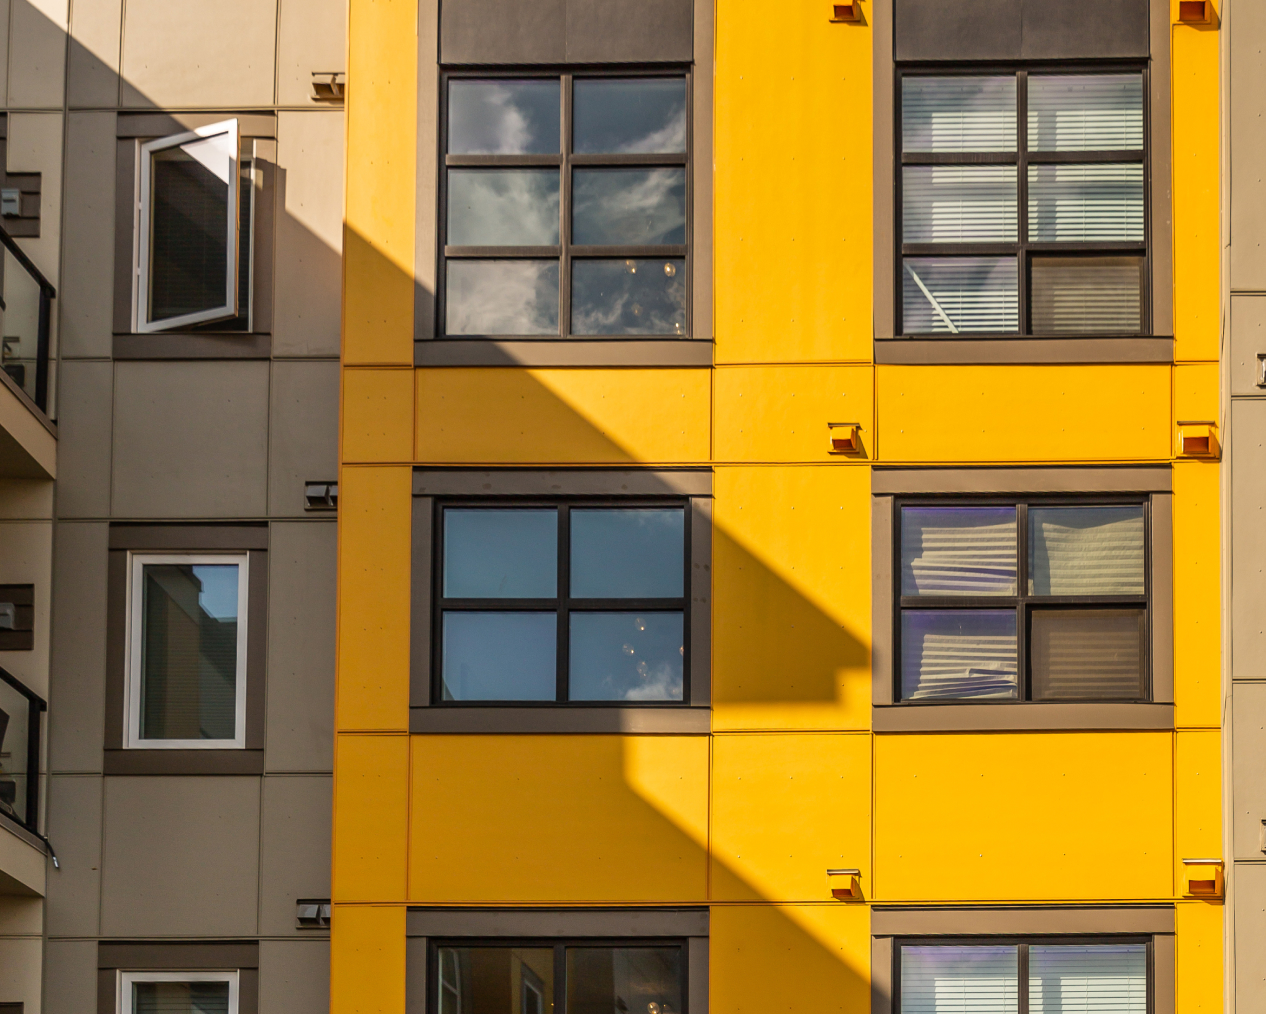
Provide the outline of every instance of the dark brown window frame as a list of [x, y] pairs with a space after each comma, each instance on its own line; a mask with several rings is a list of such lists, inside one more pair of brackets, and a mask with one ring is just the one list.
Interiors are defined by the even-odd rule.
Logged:
[[[691, 705], [691, 628], [692, 508], [688, 496], [589, 497], [569, 496], [547, 498], [502, 496], [495, 498], [436, 498], [432, 526], [432, 630], [438, 633], [432, 639], [432, 665], [431, 706], [438, 708], [623, 708], [680, 709]], [[455, 600], [442, 597], [444, 561], [443, 534], [445, 508], [522, 509], [543, 508], [558, 509], [558, 561], [557, 596], [552, 599], [532, 600], [520, 599]], [[574, 508], [589, 509], [677, 508], [683, 512], [683, 596], [673, 599], [577, 599], [569, 596], [570, 572], [569, 511]], [[557, 621], [556, 636], [556, 698], [551, 701], [497, 700], [485, 701], [451, 701], [443, 699], [442, 623], [444, 611], [517, 611], [548, 612], [551, 601]], [[570, 624], [566, 621], [571, 612], [631, 611], [682, 613], [683, 622], [683, 668], [682, 699], [678, 701], [609, 701], [575, 700], [568, 698]]]
[[[1076, 340], [1110, 338], [1135, 338], [1152, 335], [1152, 141], [1150, 68], [1147, 61], [969, 63], [956, 64], [924, 63], [899, 64], [895, 66], [893, 100], [893, 240], [893, 316], [895, 334], [902, 337], [968, 341], [1007, 338]], [[1142, 162], [1144, 181], [1144, 235], [1142, 243], [1036, 242], [1028, 241], [1028, 164], [1083, 164], [1092, 162]], [[1027, 74], [1078, 74], [1141, 73], [1143, 84], [1143, 151], [1028, 152], [1027, 146]], [[904, 166], [930, 165], [978, 165], [983, 164], [1017, 165], [1017, 241], [1010, 242], [906, 244], [903, 237]], [[985, 153], [907, 153], [903, 151], [902, 125], [902, 77], [1000, 76], [1009, 74], [1017, 76], [1016, 152]], [[1014, 253], [1018, 261], [1018, 330], [1003, 332], [908, 332], [903, 325], [903, 263], [905, 256], [1003, 256]], [[1079, 333], [1075, 332], [1041, 333], [1031, 329], [1030, 275], [1033, 254], [1084, 256], [1141, 255], [1140, 284], [1140, 329], [1132, 332]]]
[[257, 1014], [259, 1007], [259, 945], [257, 941], [219, 940], [167, 942], [100, 940], [97, 945], [97, 1014], [131, 1014], [130, 1010], [119, 1011], [119, 973], [123, 971], [170, 971], [174, 972], [235, 971], [239, 973], [238, 1014]]
[[[439, 84], [436, 234], [436, 288], [434, 340], [450, 342], [522, 341], [535, 342], [690, 341], [693, 335], [693, 163], [694, 95], [693, 68], [689, 65], [654, 65], [496, 68], [442, 71]], [[574, 167], [617, 167], [621, 166], [682, 167], [686, 171], [685, 245], [625, 246], [576, 246], [570, 243], [572, 175]], [[560, 245], [539, 247], [490, 246], [472, 247], [447, 245], [447, 169], [479, 167], [527, 168], [560, 166]], [[576, 154], [572, 152], [572, 83], [578, 78], [684, 78], [686, 86], [686, 153], [666, 154]], [[616, 258], [684, 258], [685, 328], [681, 335], [663, 334], [575, 335], [571, 330], [571, 268], [574, 260]], [[557, 259], [560, 269], [559, 302], [559, 332], [547, 335], [450, 335], [446, 333], [447, 263], [449, 259], [552, 259]], [[494, 78], [560, 80], [560, 155], [448, 155], [448, 83], [453, 80]]]
[[[1058, 703], [1065, 704], [1130, 704], [1151, 703], [1154, 698], [1152, 672], [1153, 601], [1152, 508], [1150, 495], [1087, 494], [1076, 496], [1030, 494], [1014, 496], [894, 496], [892, 503], [891, 569], [893, 593], [892, 666], [892, 704], [906, 708], [926, 708], [974, 705], [989, 707]], [[1033, 699], [1029, 633], [1034, 608], [1043, 606], [1086, 607], [1143, 607], [1146, 625], [1145, 696], [1132, 699], [1083, 698], [1047, 702]], [[1000, 610], [1010, 606], [1017, 610], [1016, 628], [1019, 695], [1016, 699], [933, 699], [918, 701], [904, 700], [901, 695], [902, 653], [901, 623], [903, 611], [923, 609]], [[1144, 514], [1144, 596], [1038, 596], [1027, 594], [1029, 532], [1026, 515], [1029, 507], [1079, 507], [1084, 506], [1142, 506]], [[901, 512], [904, 507], [947, 507], [1017, 507], [1017, 594], [1013, 596], [901, 596]]]

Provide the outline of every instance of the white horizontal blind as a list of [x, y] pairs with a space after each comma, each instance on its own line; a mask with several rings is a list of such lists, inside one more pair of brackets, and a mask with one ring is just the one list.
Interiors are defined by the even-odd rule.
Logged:
[[1103, 164], [1058, 164], [1030, 165], [1028, 171], [1029, 240], [1037, 242], [1141, 242], [1144, 237], [1144, 200], [1143, 167], [1141, 163], [1107, 163]]
[[1016, 510], [1012, 507], [904, 507], [901, 511], [901, 529], [902, 595], [1015, 595], [1017, 590]]
[[1137, 256], [1097, 257], [1071, 256], [1033, 256], [1031, 263], [1031, 315], [1033, 332], [1041, 334], [1097, 333], [1102, 334], [1135, 334], [1141, 330], [1143, 257]]
[[901, 946], [900, 1014], [1018, 1014], [1018, 948], [1014, 946], [914, 946]]
[[230, 983], [226, 982], [137, 982], [133, 984], [134, 996], [133, 1014], [229, 1014]]
[[1029, 512], [1030, 542], [1030, 567], [1029, 592], [1036, 595], [1141, 595], [1145, 592], [1143, 507], [1138, 506], [1031, 508]]
[[1126, 74], [1047, 75], [1030, 74], [1028, 78], [1028, 144], [1031, 151], [1111, 151], [1142, 150], [1144, 136], [1142, 75], [1138, 72]]
[[1147, 965], [1145, 944], [1057, 945], [1031, 945], [1029, 949], [1029, 1014], [1147, 1014]]
[[909, 333], [1015, 332], [1018, 328], [1018, 271], [1015, 257], [906, 257], [903, 263], [902, 297], [903, 303], [903, 331]]
[[1016, 151], [1017, 93], [1015, 75], [1001, 76], [928, 77], [906, 76], [902, 78], [902, 133], [903, 151], [924, 153]]
[[963, 242], [1014, 241], [1017, 237], [1017, 171], [1015, 166], [975, 166], [940, 165], [906, 167], [903, 172], [903, 237], [905, 242]]
[[1143, 698], [1147, 632], [1145, 611], [1141, 609], [1037, 609], [1032, 614], [1031, 639], [1033, 698], [1043, 700], [1073, 699], [1130, 700]]
[[1016, 619], [1014, 611], [988, 610], [907, 610], [902, 613], [901, 661], [902, 677], [902, 697], [907, 700], [941, 698], [949, 699], [1014, 698], [1018, 696]]

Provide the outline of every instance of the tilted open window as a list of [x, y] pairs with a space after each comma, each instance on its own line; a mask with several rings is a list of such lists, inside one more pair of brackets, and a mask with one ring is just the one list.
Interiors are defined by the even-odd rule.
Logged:
[[142, 334], [216, 323], [216, 330], [249, 330], [251, 247], [253, 199], [252, 160], [241, 158], [238, 119], [231, 119], [139, 144], [134, 261], [133, 330]]

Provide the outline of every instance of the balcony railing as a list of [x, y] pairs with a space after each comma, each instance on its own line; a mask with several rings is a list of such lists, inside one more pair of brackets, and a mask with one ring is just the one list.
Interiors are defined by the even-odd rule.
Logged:
[[48, 412], [49, 352], [52, 302], [56, 294], [53, 287], [4, 228], [0, 225], [0, 242], [3, 246], [3, 294], [0, 298], [0, 367], [43, 413]]
[[46, 709], [46, 702], [6, 670], [0, 667], [0, 813], [38, 835], [39, 777], [42, 714]]

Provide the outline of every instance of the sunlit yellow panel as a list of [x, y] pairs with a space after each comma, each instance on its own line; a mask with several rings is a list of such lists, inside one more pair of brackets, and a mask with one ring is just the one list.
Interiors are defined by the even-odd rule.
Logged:
[[725, 467], [715, 469], [713, 609], [713, 729], [866, 729], [870, 722], [870, 593], [871, 585], [869, 468], [821, 467]]
[[530, 463], [676, 463], [705, 462], [709, 456], [710, 371], [706, 369], [421, 369], [417, 371], [417, 459], [428, 462]]
[[427, 736], [412, 737], [410, 896], [413, 901], [527, 902], [531, 901], [696, 902], [706, 898], [708, 777], [708, 741], [700, 736]]
[[1221, 671], [1219, 467], [1215, 462], [1179, 461], [1173, 467], [1174, 597], [1174, 670], [1177, 725], [1218, 726], [1221, 713]]
[[[1176, 1002], [1174, 1010], [1187, 1014], [1217, 1014], [1223, 1010], [1223, 981], [1224, 905], [1218, 902], [1188, 901], [1177, 904], [1175, 913], [1176, 935]], [[1248, 960], [1257, 961], [1256, 956], [1250, 956]], [[1239, 960], [1245, 960], [1242, 952]]]
[[406, 981], [406, 951], [405, 934], [406, 910], [404, 906], [357, 906], [333, 905], [330, 951], [330, 1014], [376, 1014], [403, 1010], [405, 1005]]
[[343, 373], [342, 455], [344, 462], [406, 462], [413, 460], [413, 377], [410, 369], [345, 369]]
[[408, 794], [408, 738], [403, 735], [340, 734], [336, 737], [333, 839], [333, 900], [338, 901], [401, 901], [405, 895]]
[[1220, 729], [1181, 730], [1176, 733], [1175, 776], [1175, 864], [1176, 894], [1185, 893], [1185, 881], [1181, 860], [1185, 858], [1222, 858], [1222, 746]]
[[884, 735], [875, 738], [875, 899], [880, 900], [1075, 900], [1172, 897], [1172, 732], [1111, 733]]
[[811, 734], [793, 733], [717, 735], [713, 748], [712, 869], [712, 900], [823, 901], [832, 897], [825, 869], [860, 868], [863, 897], [870, 885], [870, 736], [864, 733]]

